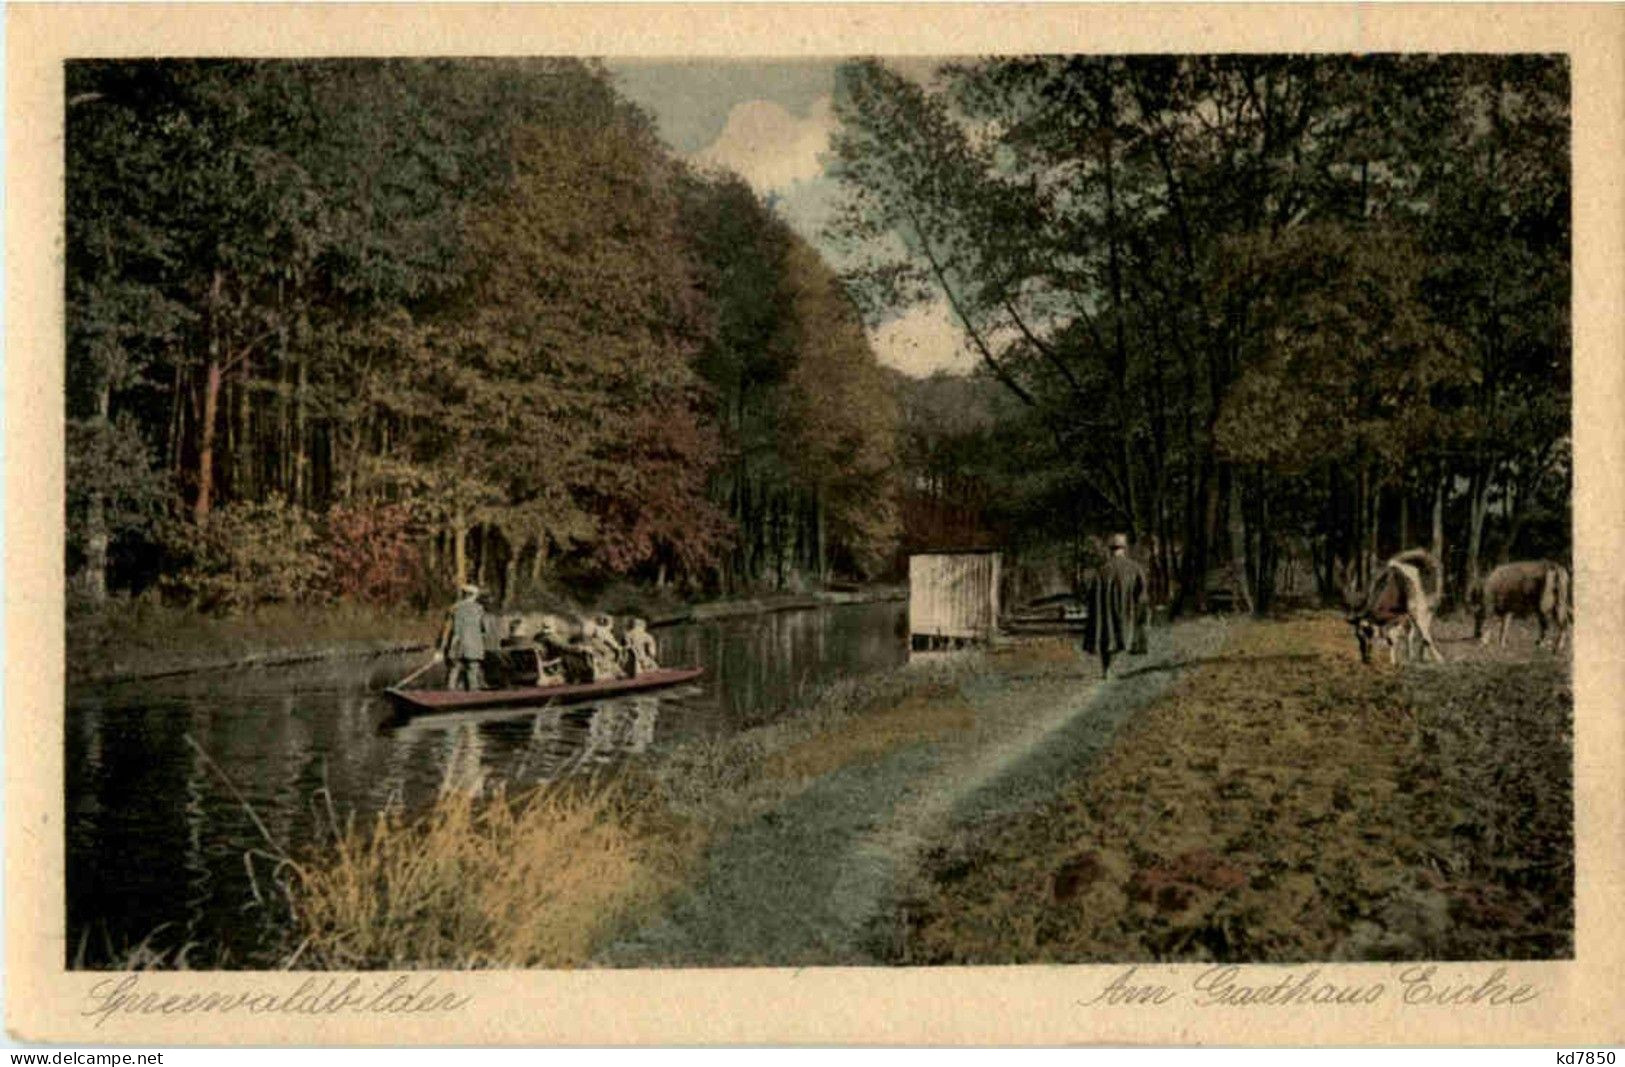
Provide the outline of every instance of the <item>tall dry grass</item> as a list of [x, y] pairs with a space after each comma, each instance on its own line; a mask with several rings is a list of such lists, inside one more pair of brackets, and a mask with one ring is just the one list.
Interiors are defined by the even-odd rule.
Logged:
[[358, 968], [574, 967], [585, 962], [598, 941], [647, 912], [682, 881], [702, 842], [692, 825], [665, 814], [650, 792], [629, 779], [535, 788], [512, 797], [501, 790], [444, 789], [429, 810], [410, 817], [391, 811], [364, 826], [348, 825], [317, 862], [296, 865], [285, 884], [302, 942], [287, 962], [290, 967]]

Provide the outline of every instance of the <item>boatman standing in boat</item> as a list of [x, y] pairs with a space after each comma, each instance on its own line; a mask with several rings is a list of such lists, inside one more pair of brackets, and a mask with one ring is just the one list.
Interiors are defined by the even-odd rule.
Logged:
[[481, 667], [485, 652], [484, 630], [485, 612], [479, 600], [480, 589], [474, 584], [464, 584], [460, 590], [460, 597], [449, 612], [442, 631], [439, 649], [448, 667], [447, 689], [479, 690], [484, 688]]
[[1110, 556], [1094, 573], [1090, 594], [1091, 616], [1084, 631], [1083, 646], [1085, 652], [1098, 652], [1101, 658], [1103, 679], [1108, 677], [1114, 653], [1126, 651], [1132, 654], [1144, 654], [1147, 650], [1147, 627], [1149, 620], [1148, 582], [1144, 569], [1127, 554], [1128, 542], [1126, 535], [1113, 534], [1108, 543]]

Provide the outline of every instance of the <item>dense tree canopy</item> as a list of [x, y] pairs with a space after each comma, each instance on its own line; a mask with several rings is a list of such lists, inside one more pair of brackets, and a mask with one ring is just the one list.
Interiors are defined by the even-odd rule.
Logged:
[[[871, 60], [842, 66], [831, 165], [848, 195], [835, 237], [859, 266], [842, 279], [736, 176], [685, 167], [597, 65], [574, 60], [84, 61], [67, 66], [68, 568], [86, 595], [156, 586], [234, 606], [262, 595], [221, 585], [224, 534], [296, 554], [269, 570], [373, 576], [343, 593], [383, 600], [469, 576], [515, 594], [564, 572], [736, 589], [879, 573], [898, 543], [968, 540], [1081, 563], [1095, 534], [1126, 528], [1145, 549], [1159, 594], [1199, 606], [1220, 571], [1242, 576], [1254, 606], [1267, 607], [1284, 559], [1304, 562], [1325, 594], [1387, 552], [1425, 543], [1447, 557], [1457, 595], [1490, 557], [1567, 553], [1570, 450], [1568, 75], [1562, 58], [1534, 56], [1033, 56], [950, 63], [924, 85]], [[944, 300], [980, 364], [979, 380], [907, 382], [877, 366], [862, 326]]]
[[1122, 527], [1148, 546], [1156, 586], [1185, 603], [1202, 601], [1213, 569], [1232, 560], [1257, 607], [1267, 607], [1283, 552], [1313, 558], [1322, 593], [1335, 593], [1343, 568], [1419, 542], [1449, 554], [1458, 588], [1476, 577], [1492, 512], [1499, 553], [1566, 553], [1569, 377], [1568, 82], [1565, 61], [1551, 57], [1038, 56], [949, 64], [928, 87], [869, 60], [844, 67], [836, 100], [838, 166], [850, 196], [837, 234], [872, 252], [852, 279], [871, 315], [895, 313], [927, 298], [947, 301], [989, 378], [1003, 385], [1083, 499], [1051, 514], [1063, 539]]
[[[885, 393], [863, 393], [879, 373], [858, 319], [834, 276], [736, 177], [688, 172], [599, 66], [574, 60], [79, 61], [67, 67], [67, 242], [70, 570], [92, 599], [114, 587], [167, 587], [196, 601], [235, 607], [270, 597], [243, 569], [304, 575], [271, 598], [313, 595], [325, 574], [346, 594], [389, 599], [408, 590], [475, 576], [513, 595], [558, 567], [710, 586], [819, 580], [831, 567], [859, 575], [889, 558], [895, 414]], [[228, 540], [279, 553], [275, 566], [236, 559]]]

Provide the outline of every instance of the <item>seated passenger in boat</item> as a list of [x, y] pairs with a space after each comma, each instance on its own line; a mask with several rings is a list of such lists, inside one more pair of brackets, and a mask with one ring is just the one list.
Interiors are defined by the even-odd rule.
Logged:
[[[576, 680], [569, 668], [570, 646], [561, 639], [553, 619], [544, 618], [540, 622], [533, 639], [538, 663], [538, 685], [554, 685]], [[578, 676], [583, 672], [578, 669], [574, 673]]]
[[624, 641], [630, 667], [630, 674], [634, 676], [647, 673], [658, 669], [657, 654], [657, 646], [654, 636], [646, 629], [646, 620], [636, 617], [630, 620]]
[[503, 616], [497, 629], [500, 637], [488, 643], [485, 661], [486, 674], [500, 689], [536, 685], [539, 674], [535, 643], [526, 633], [526, 619], [520, 615]]
[[595, 680], [594, 659], [589, 637], [593, 626], [591, 619], [583, 619], [574, 624], [575, 634], [566, 642], [556, 636], [552, 639], [567, 682], [574, 684], [590, 683]]
[[586, 629], [586, 643], [592, 660], [593, 681], [613, 680], [626, 676], [623, 663], [623, 650], [613, 631], [612, 616], [601, 614], [590, 621]]

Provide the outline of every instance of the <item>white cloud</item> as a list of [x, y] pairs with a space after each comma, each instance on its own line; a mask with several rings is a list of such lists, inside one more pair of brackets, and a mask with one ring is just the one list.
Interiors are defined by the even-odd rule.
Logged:
[[817, 179], [822, 173], [821, 154], [828, 151], [829, 137], [836, 124], [831, 96], [825, 95], [814, 102], [806, 118], [799, 118], [779, 104], [759, 98], [734, 105], [724, 128], [715, 141], [690, 157], [697, 163], [725, 167], [742, 175], [758, 193], [787, 189], [796, 182]]
[[977, 357], [969, 350], [962, 326], [946, 302], [939, 300], [932, 303], [915, 307], [903, 315], [869, 330], [871, 343], [880, 362], [915, 377], [926, 377], [938, 371], [960, 374], [971, 372]]

